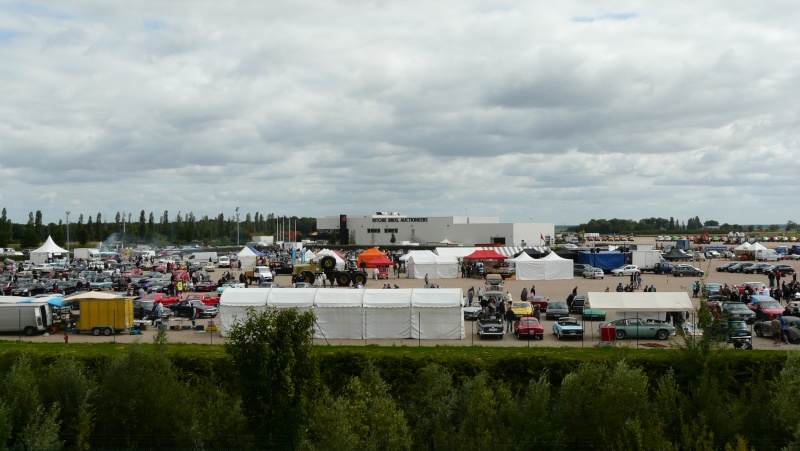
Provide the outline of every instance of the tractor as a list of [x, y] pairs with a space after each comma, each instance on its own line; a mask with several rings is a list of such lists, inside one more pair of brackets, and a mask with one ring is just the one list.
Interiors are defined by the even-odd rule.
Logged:
[[293, 268], [293, 277], [300, 281], [313, 284], [317, 276], [324, 273], [328, 281], [333, 280], [340, 286], [349, 286], [351, 282], [361, 286], [365, 286], [368, 279], [366, 272], [357, 269], [341, 271], [336, 268], [336, 259], [331, 256], [325, 256], [320, 259], [303, 264], [296, 264]]

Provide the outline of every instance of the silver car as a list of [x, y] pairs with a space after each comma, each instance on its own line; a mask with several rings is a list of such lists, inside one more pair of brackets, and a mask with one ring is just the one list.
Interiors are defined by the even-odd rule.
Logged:
[[604, 273], [602, 269], [598, 268], [592, 268], [585, 269], [582, 275], [584, 277], [582, 278], [600, 279], [604, 279]]

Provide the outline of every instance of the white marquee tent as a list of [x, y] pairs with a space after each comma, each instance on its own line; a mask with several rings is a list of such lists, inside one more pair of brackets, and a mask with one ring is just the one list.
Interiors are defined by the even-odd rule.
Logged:
[[507, 261], [514, 264], [516, 277], [517, 280], [567, 280], [573, 278], [573, 264], [572, 260], [562, 258], [553, 252], [540, 259], [534, 259], [523, 251], [520, 255]]
[[62, 248], [55, 243], [49, 235], [46, 241], [40, 248], [30, 252], [30, 259], [33, 264], [41, 264], [47, 262], [48, 259], [55, 258], [65, 258], [69, 256], [69, 252], [65, 249]]
[[267, 307], [286, 308], [298, 308], [301, 312], [313, 311], [317, 319], [314, 328], [314, 338], [341, 339], [383, 338], [390, 339], [464, 339], [465, 331], [461, 303], [463, 296], [460, 289], [407, 289], [397, 290], [369, 289], [353, 290], [349, 289], [241, 288], [229, 288], [223, 292], [220, 302], [220, 332], [223, 337], [227, 335], [232, 325], [245, 317], [249, 306], [261, 311]]
[[406, 261], [407, 277], [412, 278], [424, 278], [426, 273], [430, 279], [437, 279], [458, 278], [460, 273], [458, 260], [454, 257], [447, 257], [439, 256], [430, 251], [410, 251], [405, 257]]
[[264, 257], [267, 255], [265, 253], [257, 251], [249, 246], [245, 246], [237, 255], [237, 259], [241, 262], [243, 268], [249, 268], [255, 266], [258, 257]]

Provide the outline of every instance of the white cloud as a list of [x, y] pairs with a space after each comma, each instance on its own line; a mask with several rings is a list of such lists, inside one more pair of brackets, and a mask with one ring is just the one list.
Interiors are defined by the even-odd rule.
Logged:
[[577, 223], [593, 218], [698, 217], [733, 223], [782, 223], [793, 217], [783, 207], [797, 199], [798, 125], [794, 94], [799, 89], [797, 13], [743, 2], [702, 1], [660, 8], [633, 2], [599, 3], [575, 1], [543, 5], [527, 2], [209, 2], [203, 1], [139, 2], [123, 7], [109, 2], [89, 1], [26, 3], [0, 6], [0, 98], [0, 202], [13, 220], [24, 222], [29, 211], [42, 210], [45, 221], [58, 221], [65, 209], [112, 217], [116, 211], [192, 211], [199, 216], [242, 211], [315, 216], [388, 210], [427, 215], [459, 215], [466, 209], [510, 221]]

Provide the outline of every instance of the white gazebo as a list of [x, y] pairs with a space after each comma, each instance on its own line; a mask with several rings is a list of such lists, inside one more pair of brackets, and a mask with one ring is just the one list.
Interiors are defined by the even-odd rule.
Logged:
[[67, 258], [69, 255], [69, 251], [60, 247], [54, 242], [49, 235], [46, 241], [40, 248], [30, 252], [30, 259], [33, 264], [42, 264], [53, 258]]

